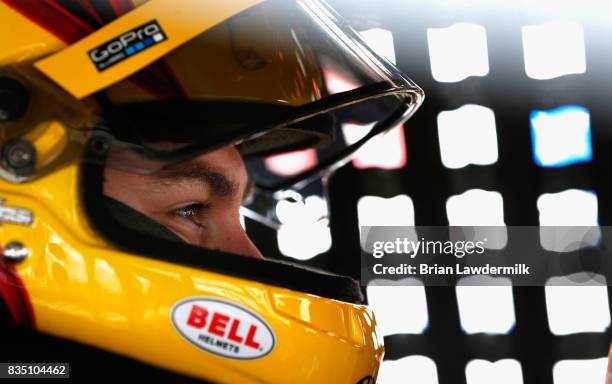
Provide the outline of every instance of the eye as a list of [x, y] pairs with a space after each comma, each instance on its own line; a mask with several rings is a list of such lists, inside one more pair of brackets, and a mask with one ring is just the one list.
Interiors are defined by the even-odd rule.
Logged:
[[202, 217], [210, 207], [210, 204], [198, 203], [192, 203], [182, 207], [175, 208], [172, 212], [172, 214], [191, 221], [196, 225], [201, 226]]

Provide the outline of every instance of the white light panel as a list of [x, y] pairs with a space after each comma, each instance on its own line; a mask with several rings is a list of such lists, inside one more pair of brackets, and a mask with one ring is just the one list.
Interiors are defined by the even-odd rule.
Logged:
[[513, 296], [510, 279], [504, 278], [499, 278], [495, 279], [497, 285], [479, 286], [475, 285], [464, 285], [468, 279], [480, 278], [493, 279], [487, 276], [477, 276], [461, 280], [457, 286], [456, 290], [461, 326], [464, 331], [468, 334], [482, 333], [493, 334], [502, 334], [510, 332], [515, 324], [515, 318]]
[[[402, 168], [406, 163], [406, 149], [404, 133], [402, 126], [397, 126], [381, 134], [376, 135], [363, 145], [352, 157], [352, 162], [354, 167], [360, 169], [370, 168], [393, 169]], [[368, 133], [373, 125], [362, 126], [355, 124], [343, 124], [342, 129], [345, 140], [349, 145], [356, 142]]]
[[452, 111], [444, 111], [439, 113], [437, 119], [440, 150], [442, 163], [448, 168], [455, 169], [461, 168], [470, 164], [483, 165], [494, 164], [498, 159], [498, 147], [494, 113], [491, 109], [478, 105], [469, 104]]
[[537, 205], [539, 212], [539, 222], [541, 226], [564, 225], [568, 226], [573, 225], [594, 226], [598, 225], [598, 219], [597, 196], [592, 192], [575, 189], [570, 189], [557, 193], [547, 193], [540, 196], [537, 201]]
[[580, 360], [562, 360], [557, 362], [553, 368], [553, 380], [554, 384], [604, 384], [606, 379], [605, 380], [607, 362], [607, 358], [598, 358], [600, 359]]
[[570, 252], [588, 246], [597, 245], [601, 238], [601, 232], [598, 226], [598, 207], [597, 197], [593, 192], [575, 189], [570, 189], [557, 193], [542, 194], [537, 201], [537, 207], [539, 211], [540, 235], [541, 246], [545, 249], [558, 252]]
[[371, 49], [381, 56], [384, 57], [391, 62], [395, 64], [396, 60], [394, 46], [393, 36], [391, 31], [379, 28], [372, 29], [366, 30], [360, 32], [361, 36]]
[[467, 384], [489, 384], [493, 383], [498, 384], [523, 384], [523, 381], [521, 365], [517, 360], [511, 359], [504, 359], [493, 362], [480, 359], [476, 359], [470, 361], [466, 366], [466, 376]]
[[364, 196], [359, 199], [357, 206], [359, 226], [414, 226], [415, 221], [414, 212], [414, 207], [411, 199], [406, 195], [398, 195], [391, 198], [384, 198], [376, 196]]
[[[556, 335], [565, 335], [583, 332], [603, 332], [610, 326], [610, 315], [607, 288], [605, 284], [599, 285], [581, 285], [577, 282], [573, 285], [552, 285], [560, 277], [550, 279], [545, 288], [545, 293], [549, 327], [552, 333]], [[604, 276], [598, 276], [598, 282], [600, 278], [605, 281]]]
[[357, 84], [353, 79], [349, 79], [342, 75], [337, 73], [330, 69], [324, 69], [323, 74], [328, 91], [332, 94], [344, 92], [359, 88], [359, 84]]
[[473, 189], [460, 194], [449, 197], [446, 204], [447, 215], [450, 226], [473, 226], [474, 239], [464, 239], [467, 241], [484, 241], [484, 247], [488, 249], [502, 249], [506, 246], [508, 238], [507, 231], [505, 227], [503, 207], [503, 198], [500, 193], [492, 191], [487, 191], [480, 189]]
[[277, 203], [276, 210], [276, 214], [282, 224], [277, 233], [277, 240], [279, 249], [282, 254], [286, 256], [301, 260], [305, 260], [310, 259], [330, 249], [332, 243], [331, 234], [326, 216], [327, 216], [327, 208], [324, 198], [314, 195], [305, 198], [304, 201], [292, 202], [286, 200], [282, 200]]
[[560, 167], [582, 162], [591, 161], [593, 156], [590, 121], [590, 115], [587, 109], [579, 106], [564, 106], [544, 111], [536, 110], [531, 112], [530, 119], [533, 155], [536, 164], [542, 167]]
[[503, 198], [499, 192], [491, 191], [487, 191], [480, 189], [471, 189], [461, 194], [452, 196], [448, 198], [446, 205], [448, 219], [451, 226], [495, 226], [504, 225]]
[[556, 20], [541, 24], [522, 27], [522, 38], [526, 75], [534, 79], [541, 80], [550, 79], [569, 74], [578, 74], [586, 72], [586, 61], [583, 30], [582, 25], [569, 21]]
[[438, 384], [438, 378], [436, 365], [434, 361], [427, 357], [419, 355], [412, 355], [396, 360], [385, 360], [382, 362], [378, 377], [377, 384], [403, 384], [407, 383], [430, 384]]
[[266, 158], [264, 162], [267, 168], [278, 175], [287, 176], [294, 175], [311, 168], [316, 164], [317, 159], [315, 150], [311, 149], [307, 149], [305, 150], [297, 151], [288, 153], [271, 156]]
[[419, 280], [410, 279], [414, 281], [412, 284], [404, 284], [396, 286], [384, 286], [368, 285], [367, 290], [368, 304], [375, 314], [379, 326], [384, 336], [395, 334], [418, 334], [423, 332], [428, 324], [428, 314], [426, 296], [424, 286]]
[[486, 76], [489, 71], [487, 41], [485, 28], [480, 25], [469, 23], [458, 23], [445, 28], [427, 28], [427, 34], [432, 74], [435, 80], [442, 82], [457, 82], [465, 79], [470, 76]]

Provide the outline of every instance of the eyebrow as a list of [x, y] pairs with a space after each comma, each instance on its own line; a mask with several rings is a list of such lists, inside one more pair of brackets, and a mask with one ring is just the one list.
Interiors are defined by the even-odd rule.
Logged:
[[224, 175], [213, 168], [203, 164], [197, 163], [188, 163], [173, 166], [159, 171], [156, 175], [163, 182], [167, 183], [185, 179], [195, 181], [206, 187], [210, 188], [213, 195], [222, 198], [227, 198], [235, 196], [238, 192], [239, 186], [238, 182], [231, 181]]

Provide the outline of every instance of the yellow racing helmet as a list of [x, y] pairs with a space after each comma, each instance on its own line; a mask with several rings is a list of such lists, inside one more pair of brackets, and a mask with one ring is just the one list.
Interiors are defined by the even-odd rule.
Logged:
[[[104, 170], [111, 169], [141, 175], [153, 175], [229, 145], [238, 149], [257, 193], [245, 201], [244, 213], [267, 224], [273, 220], [269, 201], [337, 168], [371, 137], [407, 120], [423, 101], [423, 91], [391, 64], [371, 51], [337, 13], [321, 0], [234, 0], [227, 2], [204, 0], [1, 0], [0, 11], [0, 300], [13, 322], [53, 336], [69, 339], [181, 374], [213, 382], [336, 382], [357, 383], [374, 382], [384, 350], [374, 317], [364, 304], [359, 284], [351, 278], [275, 260], [261, 260], [187, 244], [162, 225], [104, 194]], [[308, 151], [310, 160], [289, 171], [274, 168], [270, 159]], [[358, 135], [346, 131], [358, 128]]]

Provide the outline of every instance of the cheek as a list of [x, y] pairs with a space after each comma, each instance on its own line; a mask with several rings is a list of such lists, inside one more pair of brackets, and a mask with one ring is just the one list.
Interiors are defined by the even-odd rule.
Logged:
[[216, 228], [220, 228], [231, 229], [236, 226], [237, 223], [240, 228], [240, 215], [239, 213], [240, 205], [233, 203], [228, 203], [224, 202], [224, 203], [213, 204], [213, 208], [210, 212], [207, 218], [207, 222], [212, 226]]
[[120, 194], [121, 190], [119, 186], [123, 184], [122, 180], [125, 176], [123, 172], [120, 172], [111, 168], [106, 167], [104, 171], [103, 193], [108, 196], [115, 198]]
[[215, 237], [217, 239], [222, 239], [226, 240], [232, 237], [232, 234], [237, 230], [242, 231], [242, 227], [240, 223], [240, 216], [239, 211], [240, 205], [232, 203], [213, 204], [213, 209], [211, 209], [206, 219], [206, 229], [211, 237]]
[[176, 217], [167, 216], [163, 214], [152, 214], [150, 217], [166, 227], [189, 244], [205, 248], [218, 249], [226, 249], [231, 242], [235, 239], [242, 230], [240, 223], [239, 205], [223, 201], [212, 201], [210, 209], [201, 217], [197, 220], [201, 223], [201, 226], [196, 226], [188, 220]]
[[[164, 217], [156, 220], [157, 221], [171, 231], [180, 238], [187, 243], [198, 246], [204, 242], [206, 237], [204, 234], [205, 229], [195, 227], [191, 224], [175, 220], [164, 220]], [[152, 217], [154, 220], [156, 219]]]

